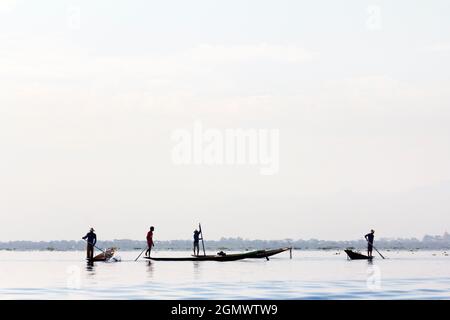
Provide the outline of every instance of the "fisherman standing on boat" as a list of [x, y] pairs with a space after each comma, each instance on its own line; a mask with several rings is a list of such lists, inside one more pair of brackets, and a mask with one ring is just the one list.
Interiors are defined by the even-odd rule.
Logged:
[[194, 238], [193, 247], [194, 255], [199, 255], [199, 247], [200, 233], [201, 232], [196, 229], [193, 236]]
[[367, 252], [369, 257], [372, 257], [373, 246], [374, 238], [374, 234], [375, 232], [372, 228], [371, 232], [365, 235], [365, 238], [368, 243], [368, 245]]
[[97, 241], [97, 238], [93, 228], [90, 228], [90, 232], [85, 235], [82, 239], [87, 241], [87, 258], [88, 260], [92, 260], [93, 259], [94, 247]]
[[154, 246], [153, 238], [153, 234], [154, 228], [153, 226], [150, 227], [150, 231], [147, 234], [147, 238], [146, 236], [148, 248], [145, 254], [146, 256], [150, 257], [152, 247]]

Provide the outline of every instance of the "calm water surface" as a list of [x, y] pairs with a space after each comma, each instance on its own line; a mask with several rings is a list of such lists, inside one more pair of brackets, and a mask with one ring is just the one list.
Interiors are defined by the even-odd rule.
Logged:
[[[450, 257], [443, 252], [384, 252], [390, 258], [383, 261], [380, 257], [372, 263], [365, 261], [348, 261], [344, 252], [328, 251], [294, 251], [292, 261], [287, 252], [270, 258], [270, 261], [260, 260], [245, 260], [233, 262], [149, 262], [142, 260], [134, 262], [139, 252], [118, 252], [121, 262], [97, 263], [90, 268], [84, 261], [84, 252], [18, 252], [0, 251], [0, 298], [5, 299], [450, 299]], [[154, 256], [189, 256], [191, 252], [176, 252], [156, 251]]]

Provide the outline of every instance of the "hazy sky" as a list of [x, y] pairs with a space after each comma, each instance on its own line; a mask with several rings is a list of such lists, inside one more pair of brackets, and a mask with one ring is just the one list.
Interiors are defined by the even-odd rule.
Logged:
[[[298, 238], [355, 239], [374, 227], [378, 236], [405, 237], [450, 231], [450, 1], [245, 1], [182, 0], [176, 1], [26, 1], [0, 0], [0, 241], [21, 240], [78, 239], [93, 225], [100, 239], [143, 238], [150, 225], [156, 225], [155, 239], [188, 239], [199, 220], [203, 223], [206, 239], [235, 236], [247, 238]], [[279, 130], [279, 173], [263, 176], [256, 166], [176, 165], [171, 159], [173, 131], [192, 128], [196, 120], [205, 127], [220, 130], [229, 128]]]

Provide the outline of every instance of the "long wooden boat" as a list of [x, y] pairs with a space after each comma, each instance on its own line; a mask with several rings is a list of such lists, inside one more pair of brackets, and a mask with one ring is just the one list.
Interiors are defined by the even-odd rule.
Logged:
[[254, 257], [252, 258], [267, 258], [274, 255], [290, 250], [291, 254], [292, 257], [292, 248], [290, 247], [286, 247], [282, 248], [267, 250], [261, 250], [256, 252]]
[[109, 260], [114, 256], [116, 249], [114, 248], [108, 248], [108, 249], [92, 258], [93, 259], [88, 259], [89, 261], [94, 262], [108, 261]]
[[349, 259], [352, 260], [372, 260], [373, 258], [373, 256], [371, 257], [362, 254], [351, 250], [349, 249], [345, 249], [347, 250], [344, 250], [348, 256]]
[[269, 257], [291, 249], [292, 248], [278, 248], [280, 249], [264, 250], [260, 250], [242, 253], [232, 254], [222, 254], [224, 253], [213, 255], [204, 255], [185, 257], [143, 257], [146, 259], [157, 261], [220, 261], [218, 262], [233, 261], [248, 259], [267, 258]]

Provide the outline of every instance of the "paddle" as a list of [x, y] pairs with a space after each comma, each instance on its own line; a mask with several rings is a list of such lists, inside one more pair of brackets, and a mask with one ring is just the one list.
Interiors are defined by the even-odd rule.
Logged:
[[200, 222], [199, 224], [199, 231], [201, 235], [202, 244], [204, 255], [205, 257], [206, 255], [204, 243], [202, 230]]
[[[381, 259], [385, 259], [385, 257], [378, 251], [376, 247], [373, 246], [373, 243], [372, 245], [373, 249], [375, 249], [378, 254], [383, 258]], [[366, 238], [366, 240], [370, 245], [370, 243]]]
[[147, 248], [144, 248], [139, 255], [134, 261], [137, 261], [145, 250], [147, 250], [148, 246]]
[[382, 258], [385, 259], [385, 258], [373, 245], [373, 247]]

